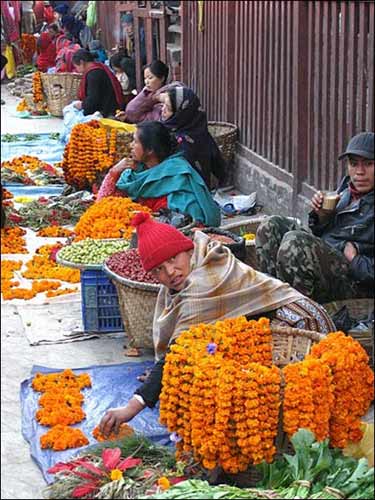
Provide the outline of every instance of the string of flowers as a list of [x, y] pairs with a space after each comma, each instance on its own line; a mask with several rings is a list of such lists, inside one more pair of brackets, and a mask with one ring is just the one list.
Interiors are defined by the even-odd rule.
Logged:
[[111, 132], [109, 139], [105, 128], [101, 127], [97, 120], [88, 121], [90, 122], [75, 125], [72, 130], [70, 139], [64, 150], [62, 165], [66, 182], [81, 189], [91, 187], [100, 172], [105, 172], [115, 163], [116, 143], [116, 131]]
[[44, 101], [43, 91], [43, 87], [42, 83], [41, 74], [39, 71], [37, 71], [33, 73], [32, 82], [32, 86], [33, 100], [35, 104], [40, 103]]
[[31, 34], [23, 33], [21, 37], [21, 41], [20, 46], [22, 53], [23, 53], [24, 63], [29, 63], [29, 65], [32, 61], [33, 56], [36, 51], [37, 48], [35, 36]]
[[31, 111], [31, 110], [25, 98], [23, 98], [18, 104], [16, 108], [17, 113], [18, 112]]
[[39, 404], [41, 407], [36, 413], [36, 419], [41, 425], [53, 427], [49, 431], [40, 437], [40, 444], [42, 449], [51, 448], [56, 451], [79, 447], [88, 444], [88, 440], [81, 430], [70, 427], [69, 425], [77, 423], [81, 421], [87, 416], [81, 407], [84, 398], [80, 391], [86, 387], [91, 387], [91, 379], [87, 373], [76, 376], [72, 370], [66, 369], [65, 371], [44, 375], [38, 372], [33, 379], [31, 385], [34, 390], [43, 393], [39, 399]]
[[25, 230], [19, 227], [6, 227], [1, 230], [1, 254], [24, 254], [28, 253], [24, 236], [27, 232]]
[[72, 230], [57, 225], [55, 226], [51, 226], [40, 229], [37, 233], [37, 236], [44, 237], [69, 237], [74, 236], [74, 232]]
[[92, 434], [95, 439], [100, 442], [109, 441], [113, 441], [117, 440], [122, 439], [125, 437], [130, 436], [134, 434], [134, 431], [128, 424], [124, 423], [120, 425], [119, 430], [117, 434], [113, 431], [108, 435], [104, 436], [100, 430], [99, 426], [96, 426], [93, 430]]
[[361, 423], [360, 418], [367, 412], [374, 397], [374, 373], [369, 364], [369, 358], [363, 347], [352, 337], [341, 332], [333, 332], [311, 348], [311, 354], [307, 356], [306, 360], [319, 360], [331, 369], [333, 380], [333, 390], [334, 402], [332, 406], [329, 425], [330, 439], [332, 446], [343, 448], [349, 441], [358, 442], [362, 437]]
[[321, 441], [329, 437], [330, 421], [334, 403], [333, 390], [334, 392], [332, 372], [329, 366], [321, 361], [316, 359], [307, 359], [301, 362], [291, 364], [283, 368], [283, 373], [285, 380], [285, 386], [283, 402], [283, 429], [290, 437], [301, 428], [310, 429], [315, 435], [317, 440]]
[[160, 421], [178, 436], [176, 447], [179, 458], [184, 453], [193, 451], [194, 457], [210, 470], [219, 464], [225, 470], [233, 473], [245, 470], [249, 464], [272, 460], [275, 452], [273, 441], [277, 432], [280, 397], [280, 377], [278, 368], [272, 366], [270, 321], [264, 318], [258, 321], [248, 321], [243, 317], [218, 322], [213, 325], [203, 324], [193, 327], [180, 335], [167, 355], [163, 373], [163, 387], [160, 399]]
[[150, 209], [132, 201], [131, 198], [106, 197], [91, 206], [81, 217], [75, 227], [74, 231], [76, 235], [75, 241], [87, 238], [101, 239], [110, 238], [121, 238], [130, 239], [133, 229], [130, 223], [136, 211], [145, 211], [151, 213]]

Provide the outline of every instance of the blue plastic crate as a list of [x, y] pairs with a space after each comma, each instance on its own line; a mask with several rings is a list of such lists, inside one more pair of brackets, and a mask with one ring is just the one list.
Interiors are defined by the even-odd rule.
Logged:
[[100, 270], [85, 270], [81, 272], [81, 286], [82, 308], [83, 326], [85, 332], [110, 332], [123, 331], [123, 327], [116, 288], [104, 272]]

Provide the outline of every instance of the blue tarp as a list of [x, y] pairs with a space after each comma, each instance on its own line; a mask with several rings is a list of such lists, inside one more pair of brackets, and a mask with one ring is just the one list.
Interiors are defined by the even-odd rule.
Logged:
[[4, 142], [2, 135], [1, 146], [1, 161], [7, 161], [19, 156], [26, 155], [36, 156], [41, 160], [51, 164], [59, 162], [62, 160], [65, 145], [57, 139], [50, 139], [50, 134], [46, 133], [34, 135], [38, 135], [39, 139], [28, 141], [24, 140], [26, 134], [15, 134], [21, 140], [13, 142]]
[[5, 183], [2, 185], [16, 197], [21, 196], [35, 197], [36, 198], [42, 196], [57, 196], [61, 194], [65, 187], [64, 185], [53, 185], [37, 186], [27, 185], [15, 183]]
[[[107, 409], [125, 405], [140, 384], [136, 377], [152, 366], [153, 361], [126, 363], [102, 366], [90, 366], [85, 368], [73, 369], [75, 374], [87, 373], [91, 376], [92, 387], [83, 390], [84, 400], [83, 409], [86, 414], [86, 419], [73, 426], [80, 428], [89, 440], [89, 446], [99, 443], [92, 437], [93, 428], [98, 424]], [[31, 376], [21, 383], [20, 395], [22, 418], [22, 435], [29, 442], [32, 457], [41, 470], [45, 480], [49, 483], [53, 481], [54, 476], [47, 473], [47, 469], [59, 461], [67, 461], [74, 455], [86, 448], [71, 449], [60, 452], [49, 450], [41, 450], [40, 445], [40, 436], [51, 428], [39, 425], [35, 418], [35, 414], [39, 407], [38, 400], [41, 394], [32, 390], [31, 383], [35, 372], [50, 373], [63, 370], [34, 365], [31, 371]], [[137, 431], [148, 437], [156, 443], [164, 445], [171, 444], [167, 429], [159, 423], [159, 408], [152, 409], [146, 408], [131, 421], [131, 426]]]

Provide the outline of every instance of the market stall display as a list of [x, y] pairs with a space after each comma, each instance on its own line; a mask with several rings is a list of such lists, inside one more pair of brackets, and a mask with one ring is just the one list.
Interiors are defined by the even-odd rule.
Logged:
[[37, 185], [56, 184], [61, 184], [63, 179], [61, 170], [45, 162], [41, 161], [38, 157], [28, 155], [24, 155], [20, 157], [16, 157], [9, 161], [3, 161], [1, 164], [1, 174], [2, 182], [7, 183], [18, 183], [30, 185], [39, 184]]
[[58, 253], [56, 257], [58, 262], [68, 267], [87, 268], [95, 268], [100, 269], [104, 260], [113, 254], [122, 250], [126, 250], [129, 246], [129, 242], [127, 240], [119, 239], [100, 240], [89, 238], [64, 246]]

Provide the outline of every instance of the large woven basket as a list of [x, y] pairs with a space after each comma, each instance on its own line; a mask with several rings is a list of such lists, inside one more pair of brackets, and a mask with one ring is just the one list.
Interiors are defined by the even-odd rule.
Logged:
[[53, 116], [63, 116], [63, 108], [78, 98], [78, 89], [81, 82], [82, 76], [81, 74], [73, 73], [56, 73], [52, 74], [42, 73], [41, 75], [43, 87], [43, 91], [46, 97], [49, 111]]
[[152, 331], [153, 319], [157, 296], [161, 285], [137, 282], [122, 277], [112, 272], [104, 262], [103, 270], [111, 279], [117, 290], [121, 317], [125, 328], [125, 332], [129, 340], [129, 347], [144, 349], [153, 349], [153, 340]]
[[235, 147], [237, 141], [238, 133], [238, 129], [236, 125], [226, 122], [221, 122], [209, 121], [208, 124], [208, 129], [210, 133], [215, 140], [222, 154], [225, 161], [230, 165], [234, 157]]
[[[363, 298], [361, 299], [351, 299], [327, 303], [323, 305], [330, 316], [334, 316], [342, 307], [346, 306], [349, 314], [352, 318], [358, 320], [358, 322], [367, 320], [374, 311], [374, 298]], [[351, 330], [344, 332], [350, 335], [359, 342], [366, 351], [369, 356], [371, 365], [374, 364], [374, 323], [368, 329], [360, 330], [361, 331]]]

